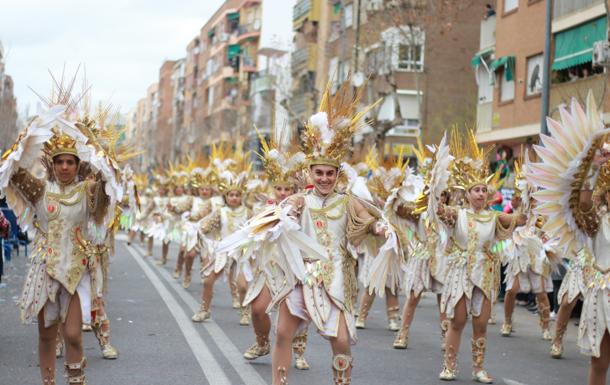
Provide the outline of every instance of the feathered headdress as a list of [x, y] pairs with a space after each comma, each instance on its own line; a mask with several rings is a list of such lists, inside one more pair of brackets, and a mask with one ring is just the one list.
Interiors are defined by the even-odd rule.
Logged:
[[351, 140], [353, 136], [364, 123], [363, 118], [369, 110], [377, 105], [379, 101], [362, 109], [358, 109], [365, 87], [360, 87], [353, 96], [351, 82], [345, 81], [333, 96], [332, 92], [332, 82], [329, 81], [320, 103], [319, 112], [310, 117], [303, 133], [303, 150], [309, 165], [327, 165], [339, 168], [342, 162], [348, 154], [351, 146]]
[[305, 155], [302, 151], [289, 150], [283, 151], [277, 143], [273, 140], [268, 140], [256, 129], [261, 145], [262, 153], [257, 154], [263, 163], [264, 171], [272, 186], [281, 185], [289, 185], [293, 186], [297, 183], [298, 175], [303, 169], [305, 164]]
[[499, 181], [499, 172], [491, 173], [489, 167], [489, 162], [488, 158], [493, 146], [483, 149], [477, 144], [475, 133], [472, 129], [467, 129], [466, 136], [456, 128], [452, 128], [451, 133], [450, 148], [454, 159], [451, 168], [451, 172], [453, 179], [454, 187], [467, 191], [477, 185], [484, 185], [496, 188]]
[[[558, 238], [560, 247], [568, 252], [578, 250], [579, 244], [586, 242], [587, 236], [578, 225], [587, 219], [582, 218], [579, 208], [581, 190], [588, 176], [589, 169], [597, 151], [604, 145], [604, 136], [610, 132], [604, 125], [602, 114], [598, 111], [596, 102], [591, 92], [588, 93], [586, 107], [586, 112], [575, 99], [572, 99], [570, 111], [563, 107], [559, 109], [561, 121], [546, 118], [550, 136], [540, 135], [543, 146], [534, 145], [534, 149], [542, 161], [530, 165], [526, 174], [528, 182], [543, 189], [532, 194], [539, 203], [535, 211], [548, 218], [542, 229], [551, 238]], [[600, 172], [596, 186], [609, 186], [610, 172]]]
[[368, 180], [368, 187], [371, 192], [384, 201], [390, 196], [392, 190], [401, 186], [405, 177], [405, 170], [408, 166], [408, 162], [404, 162], [403, 155], [403, 147], [400, 148], [400, 152], [398, 156], [389, 156], [385, 161], [381, 159], [379, 154], [375, 147], [372, 147], [366, 157], [366, 163], [372, 172], [372, 176]]
[[245, 192], [250, 174], [252, 164], [249, 159], [249, 152], [244, 152], [241, 144], [236, 145], [233, 151], [224, 143], [219, 146], [214, 146], [212, 153], [212, 163], [218, 175], [218, 188], [221, 193], [225, 194], [231, 191], [238, 191]]
[[218, 180], [218, 176], [213, 167], [211, 167], [209, 160], [201, 156], [199, 156], [196, 160], [192, 162], [193, 166], [191, 167], [190, 176], [191, 184], [194, 188], [211, 187], [217, 184]]

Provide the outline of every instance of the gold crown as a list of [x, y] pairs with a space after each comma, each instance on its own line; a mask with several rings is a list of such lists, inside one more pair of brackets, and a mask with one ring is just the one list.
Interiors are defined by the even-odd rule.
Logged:
[[44, 145], [43, 152], [51, 158], [64, 154], [69, 154], [78, 157], [76, 146], [76, 140], [70, 136], [64, 133], [59, 132], [58, 130], [54, 130], [54, 134]]
[[359, 110], [358, 108], [366, 87], [362, 86], [354, 93], [351, 84], [351, 80], [347, 79], [341, 86], [334, 95], [331, 95], [332, 87], [332, 80], [328, 83], [320, 104], [319, 112], [311, 117], [303, 132], [303, 148], [309, 165], [328, 165], [338, 168], [348, 154], [351, 147], [351, 140], [353, 136], [364, 123], [363, 119], [367, 112], [378, 104], [381, 99], [373, 104]]

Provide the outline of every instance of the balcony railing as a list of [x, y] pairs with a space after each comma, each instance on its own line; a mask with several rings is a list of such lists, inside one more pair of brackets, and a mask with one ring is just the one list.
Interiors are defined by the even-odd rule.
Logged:
[[271, 75], [265, 75], [257, 78], [252, 81], [250, 91], [251, 95], [261, 92], [272, 90], [274, 89], [275, 81], [275, 77]]
[[315, 70], [316, 53], [317, 53], [315, 44], [308, 44], [306, 47], [299, 49], [292, 53], [291, 58], [291, 67], [292, 73], [296, 73], [306, 68], [311, 71]]
[[305, 118], [313, 113], [313, 106], [312, 95], [309, 93], [299, 93], [290, 98], [289, 102], [289, 106], [296, 115], [300, 118]]
[[495, 46], [496, 42], [496, 16], [491, 16], [481, 22], [480, 35], [480, 50], [482, 50]]
[[308, 13], [311, 9], [311, 0], [299, 0], [295, 5], [293, 9], [293, 21], [297, 20]]

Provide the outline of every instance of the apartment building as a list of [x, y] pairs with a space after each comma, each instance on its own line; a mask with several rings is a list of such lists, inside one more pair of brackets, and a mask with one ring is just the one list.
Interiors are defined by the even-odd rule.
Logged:
[[[477, 138], [480, 143], [494, 143], [514, 153], [523, 144], [537, 143], [541, 128], [541, 106], [545, 16], [545, 2], [528, 0], [497, 0], [496, 12], [481, 22], [479, 49], [473, 57], [472, 62], [478, 85], [477, 123], [478, 129]], [[594, 42], [607, 39], [606, 5], [604, 0], [555, 0], [553, 5], [552, 26], [551, 78], [549, 112], [552, 117], [558, 118], [558, 106], [568, 103], [573, 96], [582, 103], [588, 91], [592, 90], [603, 109], [609, 112], [610, 100], [607, 95], [608, 77], [603, 67], [594, 66], [592, 60]]]
[[302, 0], [295, 5], [295, 50], [292, 55], [293, 87], [293, 111], [302, 119], [306, 119], [316, 106], [329, 78], [334, 81], [333, 88], [347, 80], [351, 73], [353, 86], [360, 86], [367, 81], [367, 103], [382, 99], [381, 104], [366, 117], [369, 122], [355, 138], [365, 149], [376, 142], [384, 152], [397, 151], [405, 144], [414, 144], [419, 136], [426, 143], [437, 142], [446, 128], [453, 124], [473, 124], [476, 101], [476, 84], [470, 69], [471, 51], [478, 49], [479, 23], [472, 21], [482, 19], [485, 1], [457, 1], [448, 3], [451, 9], [443, 9], [445, 2], [426, 2], [407, 0], [334, 0], [328, 1]]
[[200, 30], [199, 43], [194, 49], [193, 56], [197, 55], [197, 61], [192, 70], [193, 82], [186, 85], [192, 86], [190, 105], [191, 114], [194, 118], [191, 123], [194, 140], [193, 149], [208, 151], [211, 144], [219, 141], [232, 139], [246, 135], [249, 130], [250, 100], [250, 88], [253, 75], [257, 70], [257, 55], [261, 26], [261, 0], [227, 0]]

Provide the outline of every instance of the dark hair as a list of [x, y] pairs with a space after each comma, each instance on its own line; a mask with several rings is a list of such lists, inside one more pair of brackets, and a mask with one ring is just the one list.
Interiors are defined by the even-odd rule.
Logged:
[[62, 155], [68, 155], [73, 156], [77, 165], [80, 161], [80, 158], [77, 156], [73, 154], [58, 154], [52, 158], [54, 164], [56, 159], [57, 158]]

